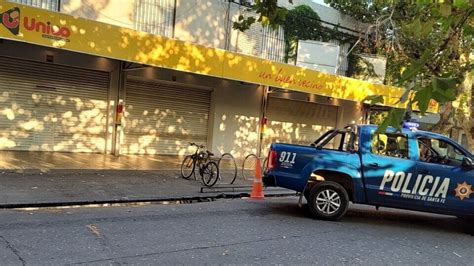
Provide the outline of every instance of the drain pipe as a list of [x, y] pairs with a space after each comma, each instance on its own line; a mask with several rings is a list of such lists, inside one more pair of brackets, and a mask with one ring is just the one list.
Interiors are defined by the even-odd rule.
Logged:
[[264, 138], [264, 128], [266, 125], [266, 114], [268, 97], [269, 87], [267, 86], [262, 86], [263, 88], [262, 98], [261, 111], [261, 116], [260, 118], [258, 131], [259, 137], [258, 145], [257, 150], [257, 156], [260, 158], [262, 154], [262, 149]]
[[123, 109], [123, 100], [125, 94], [124, 90], [125, 86], [125, 72], [124, 66], [125, 62], [120, 62], [120, 66], [119, 70], [118, 79], [117, 93], [115, 98], [114, 119], [113, 135], [112, 148], [112, 154], [118, 157], [120, 154], [120, 144], [122, 131]]

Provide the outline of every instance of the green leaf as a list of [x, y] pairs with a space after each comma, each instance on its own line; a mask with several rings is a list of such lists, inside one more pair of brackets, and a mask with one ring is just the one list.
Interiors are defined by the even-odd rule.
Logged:
[[435, 20], [434, 19], [430, 19], [432, 20], [429, 20], [424, 23], [423, 22], [422, 28], [420, 32], [420, 38], [427, 38], [430, 33], [432, 32], [434, 24], [435, 24]]
[[238, 18], [238, 22], [234, 22], [233, 24], [233, 28], [235, 29], [243, 32], [249, 29], [252, 24], [256, 22], [255, 18], [254, 17], [250, 17], [246, 18], [244, 16], [240, 15]]
[[432, 99], [433, 91], [433, 87], [431, 86], [427, 86], [416, 92], [414, 97], [413, 100], [414, 103], [417, 103], [419, 109], [422, 114], [426, 113], [427, 110], [429, 106], [430, 100]]
[[372, 105], [375, 105], [379, 103], [382, 104], [384, 103], [384, 97], [381, 95], [370, 95], [363, 99], [363, 102], [368, 102]]
[[442, 31], [445, 32], [450, 29], [451, 25], [455, 22], [455, 16], [451, 16], [446, 18], [440, 17], [441, 18], [437, 21], [442, 24], [440, 25]]
[[409, 25], [409, 29], [419, 38], [421, 36], [419, 36], [422, 29], [422, 25], [420, 20], [421, 19], [417, 18]]
[[411, 36], [415, 36], [415, 37], [419, 38], [420, 31], [422, 30], [422, 26], [421, 22], [419, 18], [417, 18], [412, 21], [412, 22], [402, 25], [403, 29]]
[[426, 63], [431, 57], [431, 51], [428, 49], [426, 49], [420, 58], [411, 64], [410, 67], [403, 72], [401, 77], [398, 82], [399, 87], [400, 86], [405, 82], [416, 76], [422, 69], [423, 67]]
[[450, 4], [441, 4], [440, 7], [440, 11], [441, 15], [445, 17], [449, 17], [450, 16], [452, 12], [452, 8]]
[[391, 110], [390, 111], [386, 119], [381, 123], [377, 129], [376, 133], [384, 133], [386, 132], [388, 127], [391, 126], [399, 130], [401, 126], [401, 124], [405, 115], [406, 111], [405, 109], [399, 109], [395, 108]]
[[433, 99], [440, 103], [443, 103], [456, 100], [456, 91], [458, 80], [459, 79], [453, 78], [447, 78], [433, 77], [432, 79], [433, 95]]
[[439, 90], [433, 91], [433, 99], [437, 101], [439, 103], [444, 103], [456, 100], [456, 90], [454, 89], [448, 89], [450, 90], [442, 91]]
[[468, 24], [467, 24], [463, 26], [463, 32], [465, 36], [471, 36], [471, 38], [474, 34], [474, 27]]
[[457, 86], [458, 80], [457, 78], [448, 78], [436, 77], [432, 77], [433, 88], [437, 90], [446, 90], [451, 88], [455, 88]]

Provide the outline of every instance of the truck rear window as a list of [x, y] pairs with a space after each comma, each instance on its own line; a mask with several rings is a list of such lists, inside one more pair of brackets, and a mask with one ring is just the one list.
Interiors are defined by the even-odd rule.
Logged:
[[332, 150], [336, 150], [349, 152], [353, 152], [357, 151], [357, 137], [356, 133], [348, 130], [331, 130], [326, 133], [312, 144], [323, 149]]
[[385, 134], [374, 134], [372, 138], [372, 153], [379, 155], [393, 157], [408, 159], [408, 139], [406, 135], [400, 134], [391, 134], [387, 133]]

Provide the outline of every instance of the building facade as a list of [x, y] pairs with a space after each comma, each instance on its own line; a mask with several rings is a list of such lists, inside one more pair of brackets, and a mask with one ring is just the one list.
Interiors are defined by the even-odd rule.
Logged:
[[[330, 128], [341, 127], [352, 122], [364, 123], [365, 110], [358, 101], [373, 93], [387, 96], [387, 104], [392, 104], [401, 92], [397, 89], [303, 69], [281, 63], [283, 55], [282, 45], [284, 34], [281, 30], [270, 30], [255, 24], [249, 31], [243, 33], [232, 29], [232, 21], [247, 11], [246, 7], [232, 1], [214, 0], [108, 0], [17, 0], [13, 1], [0, 1], [0, 13], [7, 14], [0, 30], [0, 101], [3, 105], [0, 115], [0, 149], [26, 151], [83, 152], [121, 154], [148, 154], [181, 155], [189, 152], [188, 142], [204, 143], [217, 154], [228, 152], [239, 158], [251, 153], [265, 153], [271, 141], [309, 144]], [[350, 18], [340, 17], [330, 23], [340, 23]], [[18, 18], [21, 25], [13, 27]]]

